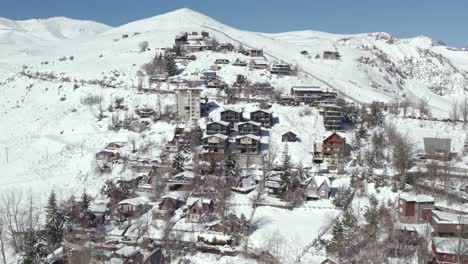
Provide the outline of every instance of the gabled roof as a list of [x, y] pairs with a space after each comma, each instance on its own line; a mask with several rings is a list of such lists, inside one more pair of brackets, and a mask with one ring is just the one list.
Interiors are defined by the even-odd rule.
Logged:
[[205, 135], [202, 139], [210, 138], [211, 137], [215, 137], [219, 138], [223, 140], [227, 140], [228, 138], [228, 136], [227, 135], [219, 134], [214, 134], [212, 135]]
[[310, 184], [313, 181], [317, 187], [317, 189], [321, 187], [323, 184], [327, 184], [329, 187], [331, 186], [330, 181], [327, 176], [313, 176], [305, 180], [305, 188], [307, 188]]
[[289, 131], [285, 133], [281, 136], [289, 135], [287, 134], [291, 134], [295, 136], [296, 136], [298, 135], [290, 131]]
[[319, 86], [293, 86], [290, 88], [294, 91], [318, 91], [322, 92], [324, 90]]
[[147, 197], [136, 197], [134, 198], [126, 199], [119, 202], [118, 205], [129, 204], [134, 206], [138, 206], [144, 204], [145, 204], [149, 201]]
[[244, 122], [240, 122], [236, 125], [239, 126], [247, 124], [252, 124], [252, 125], [260, 127], [261, 125], [260, 123], [252, 121], [248, 121]]
[[272, 114], [273, 112], [271, 110], [259, 109], [258, 110], [252, 111], [251, 114], [253, 113], [262, 112], [269, 114]]
[[220, 121], [215, 121], [209, 122], [208, 121], [207, 126], [211, 124], [218, 123], [216, 124], [220, 124], [224, 126], [229, 126], [229, 122], [227, 122], [219, 120]]
[[240, 114], [243, 112], [241, 110], [231, 109], [226, 109], [220, 112], [222, 113], [230, 111], [235, 112]]
[[408, 193], [403, 193], [400, 195], [400, 199], [407, 200], [405, 201], [412, 202], [425, 203], [430, 202], [434, 202], [435, 200], [432, 196], [424, 195], [418, 194], [420, 195], [415, 195]]
[[329, 134], [324, 137], [323, 141], [325, 141], [332, 137], [332, 136], [336, 134], [338, 136], [343, 139], [346, 139], [345, 135], [343, 133], [335, 132], [330, 132]]
[[192, 207], [193, 205], [198, 204], [200, 206], [202, 206], [204, 204], [210, 204], [214, 201], [213, 200], [209, 198], [199, 197], [189, 197], [187, 200], [186, 204], [188, 207]]
[[260, 139], [260, 136], [252, 135], [253, 134], [249, 134], [245, 135], [240, 135], [236, 136], [236, 140], [238, 139], [245, 138], [245, 137], [253, 139], [257, 141], [261, 140]]

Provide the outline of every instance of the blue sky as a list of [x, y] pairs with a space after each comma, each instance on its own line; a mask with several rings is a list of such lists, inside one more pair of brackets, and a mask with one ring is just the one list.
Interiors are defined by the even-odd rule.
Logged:
[[205, 14], [223, 23], [237, 28], [265, 32], [282, 32], [286, 31], [310, 29], [336, 33], [357, 33], [379, 31], [388, 32], [398, 37], [408, 37], [420, 35], [427, 35], [436, 40], [441, 40], [451, 45], [460, 46], [468, 46], [468, 1], [460, 0], [445, 1], [441, 0], [287, 0], [137, 0], [0, 0], [0, 17], [5, 17], [11, 19], [43, 18], [55, 16], [63, 16], [80, 19], [90, 19], [114, 26], [121, 25], [136, 20], [157, 15], [183, 7], [187, 7]]

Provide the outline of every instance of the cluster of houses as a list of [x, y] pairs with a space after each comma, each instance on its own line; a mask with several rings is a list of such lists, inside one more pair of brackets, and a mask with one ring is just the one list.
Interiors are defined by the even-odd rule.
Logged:
[[220, 121], [214, 121], [207, 123], [205, 133], [202, 139], [204, 151], [208, 153], [217, 153], [222, 154], [230, 152], [234, 152], [240, 154], [258, 154], [260, 149], [261, 127], [270, 128], [273, 124], [273, 116], [272, 111], [261, 109], [251, 112], [249, 119], [244, 118], [244, 112], [232, 109], [227, 109], [220, 112]]
[[[407, 236], [416, 238], [419, 235], [425, 235], [426, 228], [429, 226], [432, 239], [430, 247], [433, 255], [439, 263], [468, 263], [468, 239], [465, 238], [468, 234], [468, 212], [435, 205], [435, 201], [433, 197], [425, 195], [415, 195], [404, 193], [398, 198], [398, 207], [399, 223], [394, 227], [403, 234]], [[412, 245], [402, 245], [402, 247], [409, 247]]]

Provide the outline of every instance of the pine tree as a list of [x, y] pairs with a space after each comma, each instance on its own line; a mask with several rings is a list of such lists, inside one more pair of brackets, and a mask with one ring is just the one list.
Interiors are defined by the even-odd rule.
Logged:
[[173, 163], [172, 164], [173, 174], [175, 175], [185, 171], [184, 162], [185, 164], [185, 159], [181, 152], [178, 152], [174, 157]]
[[229, 179], [233, 179], [236, 177], [237, 173], [237, 164], [235, 156], [233, 153], [230, 153], [226, 156], [225, 161], [225, 168], [224, 166], [225, 172], [225, 176]]
[[87, 211], [89, 208], [90, 202], [90, 198], [86, 192], [86, 190], [84, 190], [82, 196], [81, 210], [83, 211]]
[[24, 241], [24, 253], [23, 264], [33, 264], [38, 263], [39, 256], [38, 255], [37, 248], [38, 238], [36, 232], [33, 230], [29, 230], [25, 232]]
[[58, 207], [57, 199], [55, 194], [53, 190], [50, 195], [48, 200], [48, 204], [46, 208], [46, 216], [45, 233], [48, 245], [50, 250], [56, 249], [63, 241], [65, 233], [65, 218], [63, 214]]
[[364, 216], [366, 220], [367, 224], [365, 227], [366, 232], [368, 239], [373, 240], [377, 239], [378, 223], [378, 202], [377, 198], [373, 195], [369, 196], [370, 206], [368, 206]]
[[281, 176], [281, 188], [280, 192], [283, 194], [287, 193], [288, 190], [291, 182], [292, 182], [292, 175], [291, 171], [292, 167], [288, 148], [288, 144], [285, 144], [285, 147], [282, 156], [282, 166], [281, 171], [282, 169]]
[[328, 245], [328, 250], [332, 252], [336, 252], [341, 250], [343, 244], [342, 244], [344, 236], [344, 232], [343, 225], [338, 219], [333, 226], [332, 231], [332, 238]]
[[176, 75], [178, 70], [174, 57], [169, 55], [165, 57], [166, 65], [166, 71], [168, 76], [172, 76]]

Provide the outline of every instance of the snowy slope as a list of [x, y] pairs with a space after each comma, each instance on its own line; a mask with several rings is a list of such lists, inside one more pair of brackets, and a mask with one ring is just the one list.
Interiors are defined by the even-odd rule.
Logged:
[[[139, 95], [132, 87], [137, 83], [137, 70], [154, 56], [155, 50], [172, 46], [175, 35], [182, 31], [207, 31], [221, 42], [230, 42], [237, 45], [264, 49], [268, 61], [285, 61], [299, 66], [302, 70], [299, 77], [274, 77], [266, 71], [254, 71], [227, 65], [219, 73], [228, 83], [232, 83], [236, 74], [245, 74], [253, 81], [269, 81], [281, 92], [288, 93], [291, 85], [298, 84], [320, 85], [326, 88], [335, 89], [346, 96], [359, 102], [390, 101], [405, 95], [416, 101], [420, 98], [428, 98], [436, 116], [446, 116], [451, 101], [465, 94], [468, 52], [441, 46], [434, 46], [431, 40], [425, 37], [398, 40], [385, 33], [341, 35], [310, 31], [268, 34], [238, 30], [220, 23], [208, 17], [188, 9], [182, 9], [170, 13], [130, 23], [116, 28], [112, 28], [95, 22], [58, 18], [39, 20], [15, 21], [0, 18], [0, 142], [2, 146], [0, 153], [0, 163], [3, 170], [0, 176], [0, 188], [27, 188], [35, 185], [45, 196], [50, 188], [62, 186], [62, 191], [82, 189], [84, 185], [98, 187], [95, 183], [104, 180], [94, 174], [93, 155], [115, 136], [127, 138], [133, 135], [126, 133], [120, 135], [107, 131], [107, 122], [96, 122], [97, 107], [84, 107], [79, 100], [88, 94], [102, 95], [105, 107], [117, 96], [124, 96], [130, 107], [144, 104], [154, 106], [158, 96]], [[295, 154], [293, 160], [307, 159], [303, 165], [310, 163], [309, 153], [304, 154], [311, 145], [312, 136], [309, 131], [322, 131], [322, 127], [314, 127], [320, 120], [305, 116], [298, 121], [285, 118], [283, 123], [272, 129], [274, 141], [278, 141], [281, 134], [297, 126], [304, 129], [296, 129], [304, 144], [297, 144], [291, 148]], [[216, 58], [225, 57], [231, 60], [243, 56], [235, 53], [226, 54], [203, 52], [196, 54], [199, 59], [187, 65], [181, 77], [196, 79], [201, 71], [209, 67]], [[153, 140], [159, 144], [170, 134], [172, 127], [158, 124], [151, 133]], [[52, 74], [60, 78], [53, 81], [43, 81], [19, 75], [25, 65], [30, 73]], [[336, 49], [344, 56], [338, 61], [331, 61], [314, 58], [316, 54]], [[115, 89], [83, 84], [80, 82], [100, 80], [116, 85]], [[141, 41], [148, 41], [150, 51], [140, 52], [138, 46]], [[173, 106], [175, 102], [172, 96], [162, 98], [163, 105]], [[290, 110], [279, 107], [273, 111], [282, 115]], [[313, 58], [307, 58], [299, 53], [306, 49]]]

